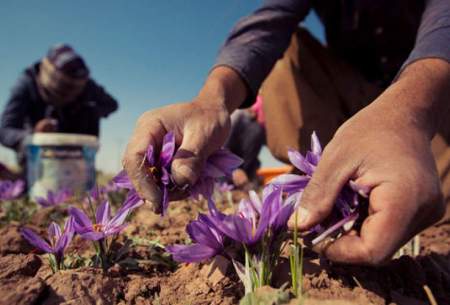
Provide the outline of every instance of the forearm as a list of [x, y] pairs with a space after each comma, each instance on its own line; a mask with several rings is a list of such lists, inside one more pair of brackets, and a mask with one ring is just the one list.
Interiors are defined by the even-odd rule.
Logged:
[[6, 127], [2, 127], [1, 129], [0, 127], [0, 143], [5, 146], [12, 149], [16, 150], [19, 149], [25, 138], [30, 132], [26, 130], [15, 128]]
[[406, 67], [400, 75], [398, 80], [385, 93], [391, 95], [391, 101], [397, 109], [404, 112], [404, 117], [412, 123], [425, 131], [431, 139], [438, 128], [450, 111], [450, 63], [441, 59], [427, 58], [415, 62]]

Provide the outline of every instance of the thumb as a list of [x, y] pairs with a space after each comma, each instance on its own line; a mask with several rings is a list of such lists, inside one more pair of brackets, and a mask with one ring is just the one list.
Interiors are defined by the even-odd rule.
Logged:
[[[351, 165], [347, 166], [343, 157], [339, 156], [327, 154], [325, 150], [319, 163], [302, 195], [299, 207], [296, 212], [297, 214], [297, 228], [303, 232], [322, 222], [331, 212], [335, 202], [341, 190], [351, 177], [355, 170]], [[291, 227], [295, 226], [294, 214], [289, 221], [288, 225]]]
[[182, 142], [174, 157], [171, 168], [172, 176], [176, 184], [180, 186], [183, 186], [187, 184], [192, 186], [196, 183], [202, 171], [205, 161], [208, 156], [208, 140], [206, 135], [202, 131], [195, 128], [191, 128], [187, 126], [184, 131]]

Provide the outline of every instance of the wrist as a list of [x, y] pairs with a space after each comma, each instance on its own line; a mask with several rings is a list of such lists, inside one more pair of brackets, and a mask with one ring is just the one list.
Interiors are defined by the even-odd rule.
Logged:
[[213, 69], [209, 75], [204, 85], [200, 91], [195, 101], [198, 104], [204, 107], [216, 107], [220, 109], [226, 109], [229, 115], [242, 104], [247, 94], [247, 89], [245, 83], [241, 78], [237, 72], [230, 68], [225, 66], [220, 66]]
[[396, 119], [404, 121], [408, 124], [411, 124], [425, 132], [430, 139], [434, 136], [450, 109], [448, 101], [450, 94], [450, 63], [439, 59], [423, 59], [409, 65], [401, 74], [398, 80], [388, 88], [382, 96], [387, 97], [382, 99], [392, 107], [398, 115]]

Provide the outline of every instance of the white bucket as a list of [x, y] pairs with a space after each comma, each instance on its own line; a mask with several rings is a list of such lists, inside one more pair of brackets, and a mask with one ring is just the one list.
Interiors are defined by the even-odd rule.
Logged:
[[82, 192], [91, 189], [95, 184], [96, 175], [95, 166], [95, 157], [99, 146], [97, 137], [88, 135], [57, 133], [36, 133], [27, 137], [25, 141], [27, 164], [27, 179], [30, 197], [45, 196], [49, 190], [54, 191], [61, 189], [67, 189], [77, 192]]

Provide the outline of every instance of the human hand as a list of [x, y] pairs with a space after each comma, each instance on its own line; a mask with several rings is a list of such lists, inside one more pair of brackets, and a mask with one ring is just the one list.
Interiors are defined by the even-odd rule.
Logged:
[[237, 187], [242, 187], [246, 185], [249, 181], [248, 177], [244, 170], [243, 170], [239, 168], [235, 170], [234, 170], [232, 174], [232, 178], [233, 184]]
[[[171, 173], [175, 183], [181, 186], [195, 184], [208, 156], [221, 147], [227, 138], [230, 126], [230, 113], [245, 96], [245, 86], [233, 70], [226, 68], [216, 68], [212, 72], [200, 93], [192, 102], [181, 104], [174, 104], [158, 109], [146, 112], [138, 119], [136, 126], [127, 146], [123, 161], [123, 165], [130, 179], [141, 198], [155, 205], [161, 201], [161, 192], [153, 181], [149, 178], [143, 165], [144, 156], [149, 144], [153, 145], [156, 149], [160, 149], [164, 135], [169, 131], [173, 131], [178, 149], [171, 166]], [[169, 194], [172, 200], [184, 194]], [[155, 211], [159, 208], [154, 205]]]
[[[352, 231], [332, 242], [320, 244], [318, 250], [332, 261], [357, 264], [378, 265], [390, 258], [398, 248], [419, 232], [441, 218], [445, 210], [440, 189], [440, 184], [430, 145], [430, 133], [418, 123], [417, 116], [406, 107], [408, 102], [399, 98], [397, 88], [388, 90], [370, 105], [358, 113], [341, 126], [325, 149], [318, 166], [303, 194], [298, 212], [298, 228], [302, 231], [308, 230], [325, 219], [329, 214], [338, 194], [346, 183], [351, 179], [359, 185], [372, 188], [369, 199], [369, 216], [364, 220], [360, 232]], [[292, 219], [289, 224], [293, 226]]]
[[49, 118], [44, 118], [37, 122], [37, 123], [34, 128], [34, 132], [56, 132], [57, 130], [58, 124], [57, 120]]

